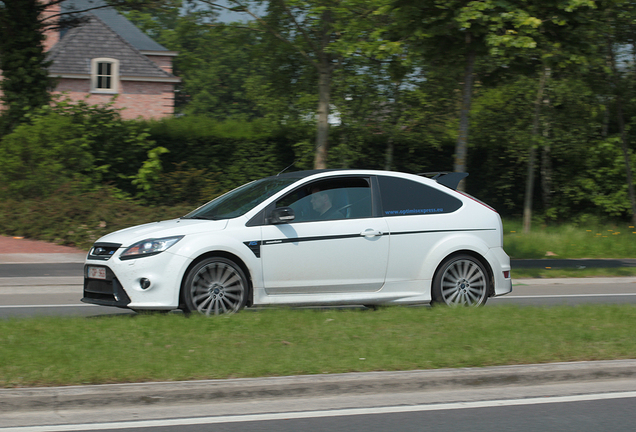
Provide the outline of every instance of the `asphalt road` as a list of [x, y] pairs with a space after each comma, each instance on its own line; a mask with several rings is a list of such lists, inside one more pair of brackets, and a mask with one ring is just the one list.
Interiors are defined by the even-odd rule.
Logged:
[[[168, 392], [139, 389], [137, 385], [118, 388], [114, 406], [109, 405], [107, 392], [86, 388], [52, 389], [40, 399], [31, 388], [14, 395], [11, 389], [0, 389], [0, 432], [86, 431], [90, 430], [157, 431], [338, 431], [489, 431], [494, 430], [522, 432], [531, 431], [631, 431], [636, 420], [636, 366], [629, 365], [631, 372], [603, 374], [613, 367], [603, 362], [590, 362], [598, 366], [585, 374], [577, 373], [579, 364], [521, 366], [517, 375], [505, 367], [501, 369], [507, 377], [496, 379], [484, 378], [482, 368], [459, 370], [467, 376], [460, 384], [454, 369], [446, 380], [453, 385], [437, 384], [428, 377], [416, 383], [408, 377], [398, 386], [395, 378], [380, 378], [389, 390], [357, 392], [358, 384], [351, 385], [354, 391], [340, 393], [346, 379], [335, 377], [322, 387], [337, 390], [322, 392], [315, 390], [326, 377], [283, 377], [282, 380], [308, 380], [303, 386], [312, 394], [294, 397], [295, 391], [274, 391], [274, 398], [261, 390], [255, 391], [256, 397], [245, 397], [246, 387], [234, 388], [239, 399], [225, 398], [204, 403], [197, 400], [196, 383], [167, 383], [180, 386], [175, 394], [188, 393], [194, 400], [183, 401], [166, 399]], [[126, 310], [87, 305], [80, 302], [82, 291], [82, 263], [14, 264], [0, 264], [0, 318], [48, 314], [93, 316], [134, 313]], [[489, 300], [488, 307], [504, 304], [538, 305], [636, 302], [636, 278], [589, 279], [517, 280], [511, 295]], [[229, 386], [219, 394], [230, 394], [233, 383], [201, 384]], [[552, 376], [553, 369], [566, 368], [560, 379]], [[371, 378], [362, 374], [360, 381], [367, 387]], [[258, 386], [273, 382], [256, 380]], [[91, 398], [95, 403], [90, 406], [86, 405]]]
[[[68, 315], [91, 316], [134, 313], [130, 310], [90, 305], [81, 303], [83, 278], [82, 280], [83, 264], [78, 262], [72, 263], [8, 263], [0, 264], [0, 318], [46, 315]], [[488, 306], [509, 304], [542, 306], [557, 305], [636, 303], [636, 277], [624, 278], [547, 279], [529, 279], [515, 280], [512, 294], [488, 300]], [[633, 260], [613, 260], [623, 265], [629, 265]]]
[[[554, 402], [550, 403], [544, 400], [538, 405], [505, 406], [506, 401], [499, 401], [488, 404], [442, 404], [429, 411], [430, 406], [418, 407], [409, 407], [412, 411], [401, 412], [404, 407], [395, 407], [395, 412], [388, 411], [392, 408], [357, 410], [363, 412], [352, 415], [340, 414], [336, 411], [329, 412], [325, 417], [292, 418], [281, 416], [271, 420], [217, 424], [205, 424], [156, 427], [151, 429], [164, 432], [191, 431], [238, 432], [251, 431], [292, 432], [300, 431], [309, 432], [328, 431], [373, 432], [397, 431], [404, 432], [436, 431], [446, 432], [469, 431], [473, 432], [510, 431], [520, 432], [557, 430], [563, 432], [597, 432], [601, 430], [631, 430], [634, 419], [632, 408], [636, 401], [633, 397], [607, 400]], [[376, 413], [385, 410], [390, 412]], [[420, 407], [425, 410], [417, 411]]]
[[[64, 315], [93, 316], [135, 313], [126, 309], [89, 305], [81, 302], [82, 292], [82, 277], [33, 277], [20, 277], [0, 278], [0, 318], [52, 315]], [[592, 304], [613, 304], [636, 303], [636, 278], [590, 279], [579, 280], [567, 279], [545, 280], [520, 280], [513, 288], [513, 292], [505, 296], [489, 299], [487, 307], [513, 304], [517, 305], [538, 306]]]
[[134, 431], [255, 431], [290, 432], [345, 431], [349, 432], [422, 431], [454, 432], [459, 431], [574, 431], [578, 432], [617, 431], [632, 431], [636, 415], [633, 409], [636, 402], [636, 378], [623, 379], [585, 382], [568, 382], [513, 385], [499, 384], [432, 389], [402, 392], [375, 392], [359, 394], [325, 394], [303, 397], [273, 397], [263, 396], [237, 401], [218, 401], [203, 403], [145, 405], [133, 404], [128, 406], [87, 408], [83, 409], [54, 407], [0, 412], [0, 432], [103, 431], [111, 430]]
[[65, 277], [82, 276], [84, 264], [80, 262], [70, 263], [65, 263], [4, 263], [0, 264], [0, 278], [35, 277]]

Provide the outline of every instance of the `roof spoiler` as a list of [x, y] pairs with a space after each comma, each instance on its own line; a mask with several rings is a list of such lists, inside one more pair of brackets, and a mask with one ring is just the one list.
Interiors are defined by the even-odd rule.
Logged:
[[430, 172], [426, 173], [422, 173], [418, 174], [418, 175], [427, 177], [437, 181], [437, 183], [452, 189], [456, 190], [458, 186], [460, 181], [467, 177], [470, 174], [461, 172]]

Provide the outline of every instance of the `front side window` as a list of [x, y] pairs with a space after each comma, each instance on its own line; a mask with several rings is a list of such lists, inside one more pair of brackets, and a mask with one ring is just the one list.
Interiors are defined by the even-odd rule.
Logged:
[[410, 180], [397, 177], [378, 176], [384, 216], [426, 215], [450, 213], [456, 211], [462, 206], [462, 202], [458, 199], [444, 192], [421, 183]]
[[116, 59], [98, 58], [91, 61], [91, 90], [94, 92], [113, 93], [117, 92], [117, 87], [119, 72], [119, 63]]
[[291, 207], [294, 211], [295, 217], [294, 222], [300, 222], [372, 217], [371, 192], [368, 179], [364, 178], [338, 178], [313, 182], [294, 191], [277, 201], [276, 207]]

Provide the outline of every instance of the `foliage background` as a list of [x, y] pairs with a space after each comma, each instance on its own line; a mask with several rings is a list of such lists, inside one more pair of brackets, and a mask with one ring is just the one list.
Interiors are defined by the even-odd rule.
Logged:
[[[495, 207], [506, 218], [521, 218], [531, 148], [538, 154], [533, 199], [535, 221], [544, 224], [567, 222], [582, 224], [609, 220], [625, 222], [632, 216], [625, 172], [624, 146], [633, 167], [636, 162], [633, 128], [636, 113], [634, 27], [636, 9], [622, 1], [540, 1], [503, 8], [494, 2], [383, 0], [365, 2], [342, 0], [333, 16], [346, 16], [349, 27], [334, 21], [333, 28], [352, 32], [329, 43], [324, 50], [334, 61], [331, 88], [328, 167], [387, 169], [409, 172], [452, 171], [458, 138], [467, 52], [476, 52], [469, 126], [466, 191]], [[250, 180], [287, 170], [312, 169], [318, 98], [316, 69], [304, 60], [298, 44], [285, 42], [253, 21], [222, 22], [208, 2], [162, 1], [150, 8], [122, 9], [128, 18], [165, 47], [180, 53], [175, 59], [175, 74], [183, 79], [176, 93], [176, 117], [157, 121], [123, 120], [119, 111], [85, 101], [74, 105], [63, 97], [53, 101], [15, 96], [15, 100], [33, 100], [0, 115], [0, 232], [83, 245], [96, 236], [130, 224], [176, 216]], [[288, 37], [301, 35], [291, 19], [279, 17], [281, 4], [259, 9], [266, 22]], [[329, 4], [318, 0], [286, 0], [288, 7], [311, 10], [319, 18], [308, 31], [326, 31], [320, 14]], [[435, 19], [414, 22], [406, 11], [423, 9], [436, 7]], [[537, 99], [541, 73], [550, 70], [541, 99]], [[7, 16], [6, 2], [0, 2], [0, 25]], [[3, 57], [7, 68], [12, 57]], [[80, 230], [92, 232], [78, 237]]]

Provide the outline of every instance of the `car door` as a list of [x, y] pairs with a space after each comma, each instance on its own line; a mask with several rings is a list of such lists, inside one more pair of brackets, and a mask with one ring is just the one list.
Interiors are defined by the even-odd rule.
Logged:
[[288, 223], [267, 224], [262, 227], [262, 243], [261, 252], [264, 286], [267, 294], [312, 294], [368, 292], [377, 291], [383, 287], [388, 260], [389, 240], [387, 225], [383, 218], [374, 217], [370, 179], [362, 177], [342, 177], [333, 179], [316, 181], [299, 188], [277, 201], [276, 208], [286, 207], [293, 211], [295, 219]]

